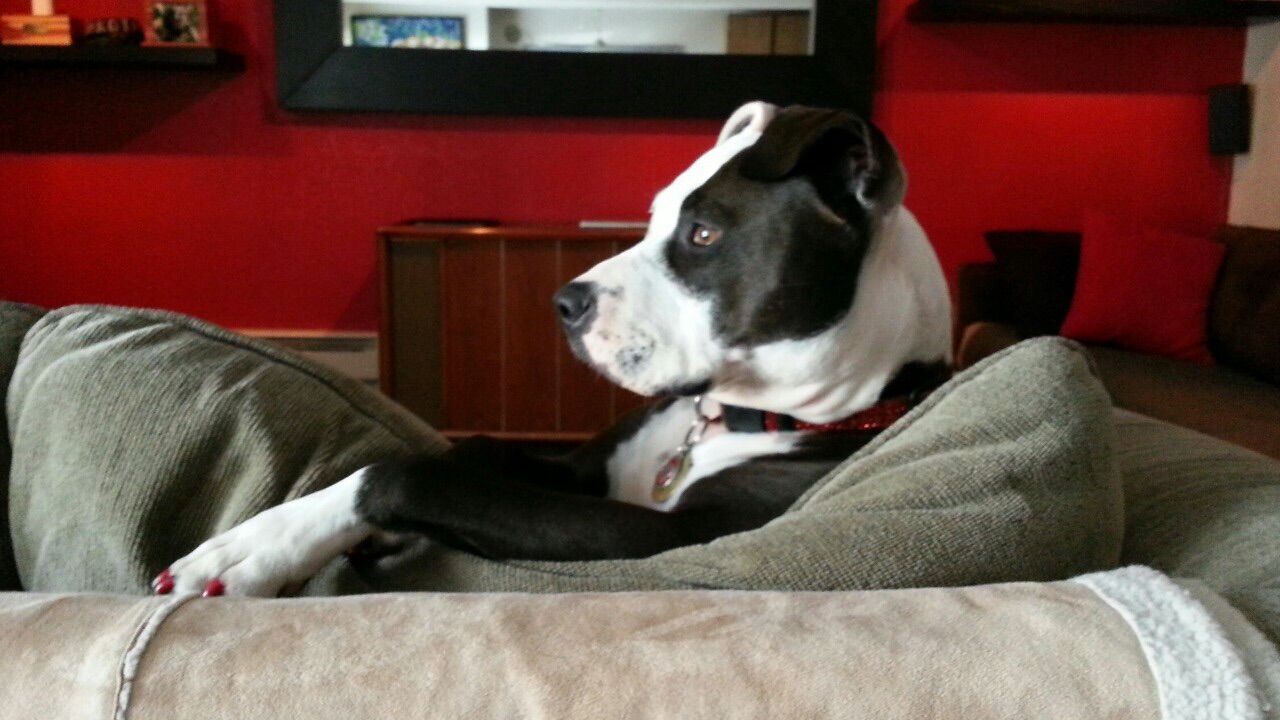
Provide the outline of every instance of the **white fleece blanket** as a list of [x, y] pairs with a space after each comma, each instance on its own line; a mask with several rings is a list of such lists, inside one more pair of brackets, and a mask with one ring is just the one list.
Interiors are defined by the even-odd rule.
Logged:
[[1280, 718], [1280, 658], [1275, 647], [1232, 606], [1199, 582], [1188, 580], [1174, 581], [1161, 573], [1141, 565], [1088, 575], [1073, 580], [1091, 589], [1123, 618], [1138, 639], [1157, 686], [1161, 720], [1274, 720]]

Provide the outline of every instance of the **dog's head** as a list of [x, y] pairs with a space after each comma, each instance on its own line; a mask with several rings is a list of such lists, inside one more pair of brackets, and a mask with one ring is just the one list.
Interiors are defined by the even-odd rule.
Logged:
[[822, 421], [872, 405], [887, 382], [907, 363], [945, 360], [949, 346], [949, 307], [945, 282], [926, 237], [902, 204], [907, 179], [895, 151], [878, 129], [848, 112], [801, 107], [779, 108], [754, 102], [733, 114], [716, 144], [654, 198], [649, 229], [641, 243], [589, 270], [556, 294], [555, 303], [575, 354], [618, 384], [642, 395], [707, 393], [722, 401]]

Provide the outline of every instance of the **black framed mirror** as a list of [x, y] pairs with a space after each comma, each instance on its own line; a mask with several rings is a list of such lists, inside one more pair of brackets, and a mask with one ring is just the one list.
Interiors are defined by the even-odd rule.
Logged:
[[[402, 0], [392, 3], [339, 0], [275, 0], [275, 22], [279, 104], [293, 111], [361, 111], [472, 115], [595, 116], [670, 118], [723, 117], [743, 102], [755, 99], [848, 108], [869, 115], [874, 77], [876, 0]], [[675, 28], [668, 37], [644, 31], [659, 26]]]

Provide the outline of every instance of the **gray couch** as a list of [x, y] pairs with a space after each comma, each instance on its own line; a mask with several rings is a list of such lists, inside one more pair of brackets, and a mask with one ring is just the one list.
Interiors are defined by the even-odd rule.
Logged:
[[[1229, 249], [1213, 294], [1208, 321], [1208, 339], [1217, 364], [1209, 367], [1108, 347], [1091, 347], [1100, 376], [1117, 406], [1202, 432], [1280, 459], [1280, 280], [1280, 231], [1227, 227], [1219, 235]], [[959, 275], [957, 318], [958, 364], [963, 368], [1026, 338], [1057, 333], [1070, 306], [1079, 254], [1078, 234], [1035, 231], [988, 232], [987, 240], [997, 260], [963, 266]]]

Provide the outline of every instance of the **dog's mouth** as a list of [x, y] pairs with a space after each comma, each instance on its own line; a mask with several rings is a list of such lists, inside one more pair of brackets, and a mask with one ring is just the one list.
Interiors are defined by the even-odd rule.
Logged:
[[585, 333], [566, 330], [566, 338], [572, 353], [578, 360], [613, 384], [626, 387], [628, 383], [622, 378], [618, 377], [616, 373], [610, 371], [609, 367], [604, 363], [598, 362], [593, 358], [585, 343], [584, 338]]
[[566, 330], [565, 333], [567, 342], [574, 357], [586, 365], [612, 382], [617, 382], [614, 378], [610, 377], [609, 374], [592, 359], [584, 343], [582, 333]]
[[[704, 392], [711, 386], [716, 370], [714, 343], [700, 339], [706, 331], [699, 325], [701, 307], [690, 308], [680, 304], [681, 288], [649, 287], [657, 282], [650, 277], [647, 284], [636, 278], [650, 265], [642, 263], [638, 268], [616, 267], [613, 272], [625, 276], [612, 282], [578, 279], [558, 291], [555, 300], [567, 341], [574, 356], [615, 385], [642, 396], [691, 396]], [[626, 279], [633, 282], [640, 288], [625, 286]]]
[[680, 384], [654, 394], [662, 396], [691, 397], [702, 395], [710, 391], [712, 387], [711, 379]]
[[661, 397], [672, 396], [689, 397], [703, 394], [710, 390], [713, 384], [710, 378], [690, 380], [675, 379], [664, 382], [655, 378], [646, 378], [646, 371], [654, 360], [655, 348], [652, 342], [631, 343], [606, 353], [607, 357], [598, 359], [589, 350], [585, 338], [588, 333], [566, 332], [566, 339], [574, 356], [608, 381], [631, 392], [648, 397]]

